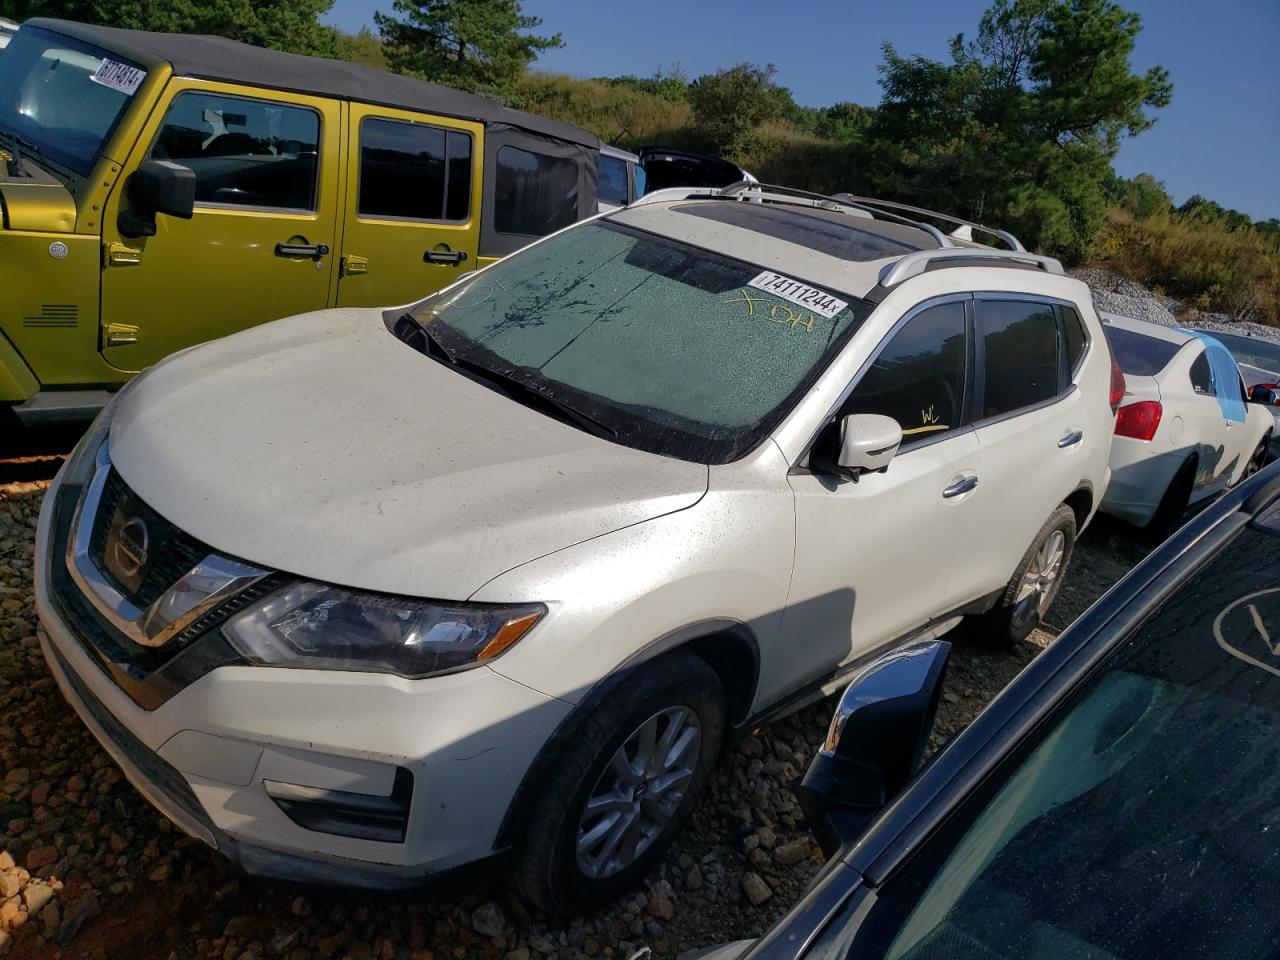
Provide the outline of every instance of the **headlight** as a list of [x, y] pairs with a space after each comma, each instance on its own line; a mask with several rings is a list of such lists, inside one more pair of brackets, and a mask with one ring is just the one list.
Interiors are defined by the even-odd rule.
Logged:
[[305, 581], [272, 595], [228, 622], [222, 630], [233, 647], [252, 662], [269, 665], [338, 670], [386, 672], [408, 677], [419, 677], [492, 660], [520, 639], [546, 614], [542, 604], [506, 605], [453, 604], [367, 593]]

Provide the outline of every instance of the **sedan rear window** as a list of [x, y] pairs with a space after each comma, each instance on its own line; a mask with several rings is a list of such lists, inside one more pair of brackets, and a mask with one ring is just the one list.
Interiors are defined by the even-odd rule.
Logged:
[[1139, 376], [1154, 376], [1164, 368], [1180, 349], [1180, 344], [1104, 324], [1104, 330], [1115, 358], [1124, 373]]
[[451, 354], [494, 371], [585, 412], [614, 432], [619, 443], [704, 464], [728, 462], [749, 450], [776, 424], [870, 312], [870, 304], [847, 295], [823, 290], [801, 278], [782, 278], [752, 264], [606, 221], [584, 225], [514, 255], [421, 306], [414, 316]]

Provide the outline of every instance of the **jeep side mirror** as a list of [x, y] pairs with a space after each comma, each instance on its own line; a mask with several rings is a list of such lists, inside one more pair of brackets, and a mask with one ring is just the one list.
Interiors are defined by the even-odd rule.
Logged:
[[1248, 398], [1250, 402], [1257, 403], [1269, 406], [1276, 406], [1280, 405], [1280, 393], [1273, 387], [1261, 384], [1258, 384], [1249, 389]]
[[196, 176], [192, 169], [170, 161], [148, 160], [140, 164], [127, 183], [128, 208], [122, 209], [118, 218], [118, 227], [121, 233], [128, 237], [154, 236], [156, 232], [156, 214], [162, 214], [190, 220], [194, 212]]
[[849, 414], [828, 427], [815, 450], [812, 463], [820, 469], [856, 480], [864, 473], [887, 470], [902, 441], [901, 426], [892, 418], [877, 414]]
[[840, 699], [825, 742], [797, 788], [798, 802], [822, 848], [829, 858], [840, 846], [855, 839], [875, 815], [889, 803], [919, 769], [934, 719], [952, 644], [933, 640], [908, 644], [881, 657], [860, 673], [849, 685]]

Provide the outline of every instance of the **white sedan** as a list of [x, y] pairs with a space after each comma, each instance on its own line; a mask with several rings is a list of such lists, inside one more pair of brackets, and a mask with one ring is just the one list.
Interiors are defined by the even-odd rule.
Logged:
[[1110, 456], [1111, 478], [1101, 509], [1106, 513], [1163, 535], [1177, 525], [1188, 507], [1219, 494], [1256, 471], [1265, 463], [1274, 420], [1266, 407], [1247, 401], [1247, 391], [1231, 353], [1211, 335], [1103, 313], [1104, 328], [1113, 354], [1125, 375], [1125, 392], [1117, 415]]

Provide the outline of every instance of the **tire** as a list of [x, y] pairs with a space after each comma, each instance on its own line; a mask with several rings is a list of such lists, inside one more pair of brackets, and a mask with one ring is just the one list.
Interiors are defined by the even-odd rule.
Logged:
[[[1074, 511], [1065, 504], [1060, 504], [1045, 522], [1021, 560], [1000, 598], [992, 609], [971, 620], [970, 632], [985, 643], [1001, 649], [1010, 649], [1026, 638], [1040, 623], [1056, 597], [1069, 564], [1076, 536], [1076, 521]], [[1056, 544], [1057, 560], [1046, 577], [1043, 571], [1037, 573], [1037, 567], [1053, 554]], [[1034, 577], [1038, 584], [1028, 594], [1024, 589]]]
[[1144, 529], [1149, 539], [1158, 543], [1168, 538], [1181, 524], [1182, 518], [1186, 514], [1194, 484], [1197, 467], [1197, 458], [1191, 455], [1181, 466], [1167, 489], [1150, 521]]
[[[726, 725], [726, 702], [722, 683], [707, 663], [694, 655], [678, 652], [637, 667], [618, 679], [608, 694], [578, 728], [544, 784], [515, 857], [514, 882], [519, 891], [539, 908], [555, 916], [577, 915], [614, 900], [639, 882], [662, 856], [702, 792], [719, 759]], [[662, 778], [635, 772], [642, 758], [635, 750], [644, 743], [644, 728], [651, 728], [659, 745], [676, 720], [675, 744], [687, 743], [677, 765], [688, 775], [681, 792], [678, 772]], [[587, 801], [607, 797], [613, 808], [588, 818]], [[634, 780], [619, 776], [618, 755], [624, 755]], [[614, 847], [624, 853], [610, 858], [606, 848], [616, 834], [624, 838]], [[653, 789], [661, 782], [672, 782], [664, 802]], [[610, 824], [621, 825], [629, 816], [637, 828], [630, 830], [609, 830]], [[579, 838], [599, 837], [584, 844], [585, 854], [579, 855]], [[696, 742], [688, 746], [689, 730]]]
[[1242, 483], [1261, 470], [1267, 464], [1272, 433], [1268, 430], [1246, 464], [1236, 485]]

